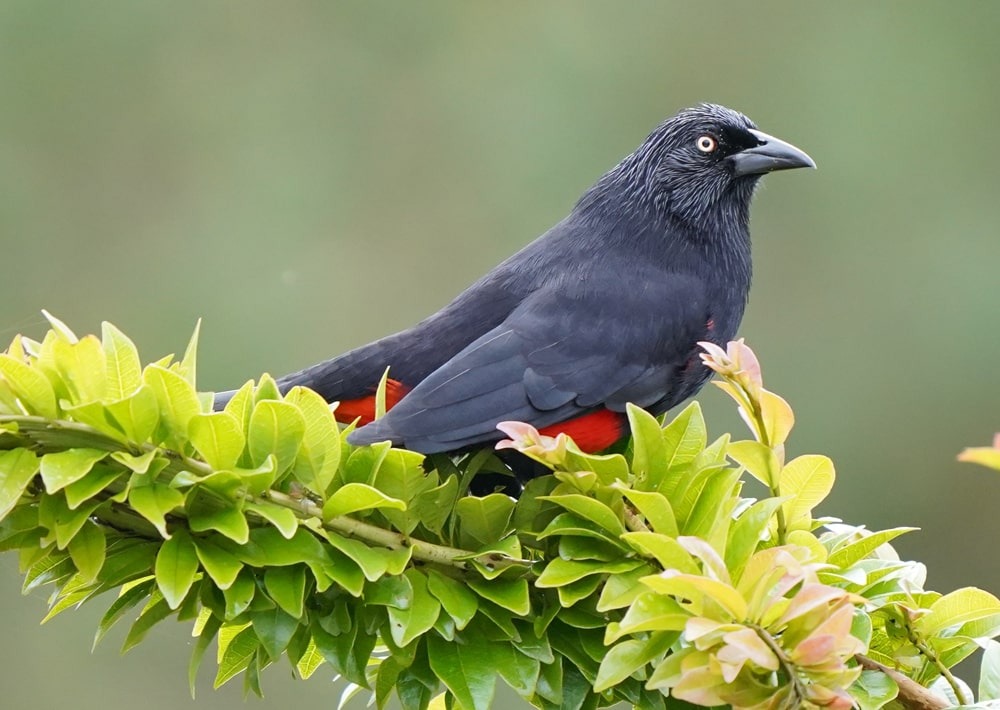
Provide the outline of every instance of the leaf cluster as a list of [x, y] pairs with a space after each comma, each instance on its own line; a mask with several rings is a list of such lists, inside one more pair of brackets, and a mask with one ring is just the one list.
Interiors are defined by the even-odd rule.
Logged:
[[[501, 493], [470, 495], [469, 484], [476, 474], [507, 471], [491, 451], [427, 458], [386, 445], [352, 448], [319, 395], [298, 387], [282, 395], [271, 377], [245, 384], [221, 412], [212, 412], [212, 396], [195, 388], [197, 331], [181, 360], [167, 357], [143, 367], [133, 342], [108, 323], [99, 337], [78, 338], [56, 319], [41, 343], [18, 336], [0, 358], [0, 549], [18, 551], [26, 591], [51, 586], [51, 617], [103, 595], [111, 597], [96, 640], [122, 619], [132, 619], [122, 650], [136, 646], [155, 625], [170, 618], [191, 622], [194, 638], [190, 682], [215, 641], [217, 686], [241, 675], [247, 692], [261, 693], [261, 670], [284, 660], [304, 679], [327, 666], [382, 707], [393, 694], [407, 707], [489, 708], [498, 678], [537, 708], [596, 708], [623, 701], [644, 709], [726, 704], [735, 707], [884, 707], [897, 697], [897, 681], [858, 662], [862, 653], [925, 686], [943, 681], [960, 702], [970, 698], [950, 669], [1000, 631], [1000, 600], [972, 587], [944, 595], [924, 590], [924, 566], [899, 560], [889, 542], [907, 529], [874, 532], [813, 515], [834, 484], [834, 465], [823, 455], [785, 459], [785, 443], [795, 421], [787, 402], [763, 388], [759, 364], [742, 342], [704, 355], [750, 426], [749, 440], [710, 439], [697, 402], [665, 423], [630, 407], [631, 441], [617, 453], [588, 456], [563, 436], [552, 440], [523, 425], [510, 426], [505, 444], [545, 463], [553, 473], [531, 481], [517, 501]], [[995, 696], [995, 661], [983, 692]]]

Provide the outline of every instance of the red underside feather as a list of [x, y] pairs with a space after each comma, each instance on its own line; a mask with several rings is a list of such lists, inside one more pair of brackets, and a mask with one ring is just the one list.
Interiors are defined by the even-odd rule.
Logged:
[[540, 429], [540, 433], [547, 436], [556, 436], [560, 433], [565, 433], [575, 442], [580, 449], [586, 453], [594, 453], [610, 446], [622, 438], [623, 432], [624, 415], [603, 409], [588, 414]]
[[[370, 423], [374, 420], [376, 396], [373, 394], [362, 398], [341, 401], [334, 412], [335, 420], [344, 423], [350, 423], [357, 419], [359, 427]], [[386, 385], [386, 410], [390, 409], [394, 406], [409, 392], [410, 388], [395, 380], [388, 379]]]
[[[541, 434], [554, 437], [561, 433], [566, 433], [583, 452], [592, 453], [605, 449], [620, 439], [623, 434], [624, 415], [604, 409], [540, 429]], [[336, 420], [343, 423], [349, 423], [358, 420], [358, 427], [373, 422], [375, 409], [375, 394], [360, 398], [341, 401], [334, 413]], [[392, 409], [411, 389], [398, 381], [389, 378], [386, 388], [386, 409]]]

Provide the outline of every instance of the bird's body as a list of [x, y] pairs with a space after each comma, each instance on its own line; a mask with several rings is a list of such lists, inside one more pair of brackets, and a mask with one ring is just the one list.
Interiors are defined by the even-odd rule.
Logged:
[[[735, 336], [746, 305], [751, 276], [749, 206], [758, 177], [771, 170], [812, 164], [807, 155], [759, 131], [742, 115], [721, 107], [703, 104], [662, 123], [639, 148], [598, 181], [561, 222], [476, 282], [441, 310], [411, 328], [278, 380], [282, 390], [301, 384], [340, 404], [336, 413], [341, 421], [360, 417], [362, 426], [349, 437], [353, 444], [387, 441], [423, 453], [456, 450], [501, 439], [496, 424], [510, 420], [527, 422], [548, 435], [566, 430], [585, 451], [605, 448], [623, 435], [626, 402], [659, 414], [695, 393], [710, 374], [697, 359], [699, 340], [724, 344]], [[392, 407], [385, 416], [372, 423], [373, 393], [387, 366], [393, 383], [386, 400]]]

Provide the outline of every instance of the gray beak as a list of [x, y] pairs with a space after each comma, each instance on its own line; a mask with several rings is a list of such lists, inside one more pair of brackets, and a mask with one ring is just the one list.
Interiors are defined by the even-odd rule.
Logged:
[[731, 156], [730, 160], [734, 163], [734, 171], [736, 176], [760, 175], [779, 170], [807, 167], [815, 168], [816, 164], [806, 153], [788, 143], [757, 130], [749, 130], [760, 143], [756, 146], [744, 150]]

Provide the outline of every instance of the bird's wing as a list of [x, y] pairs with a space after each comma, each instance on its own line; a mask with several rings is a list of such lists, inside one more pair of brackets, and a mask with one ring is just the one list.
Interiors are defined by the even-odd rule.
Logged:
[[695, 277], [657, 272], [654, 278], [623, 279], [619, 277], [571, 278], [540, 290], [526, 299], [499, 325], [470, 344], [428, 376], [383, 418], [357, 431], [350, 440], [357, 444], [389, 439], [421, 452], [448, 450], [497, 438], [496, 423], [506, 420], [527, 421], [539, 428], [568, 419], [601, 405], [620, 412], [628, 401], [645, 407], [669, 397], [678, 372], [691, 358], [697, 340], [704, 338], [709, 315], [704, 285]]

